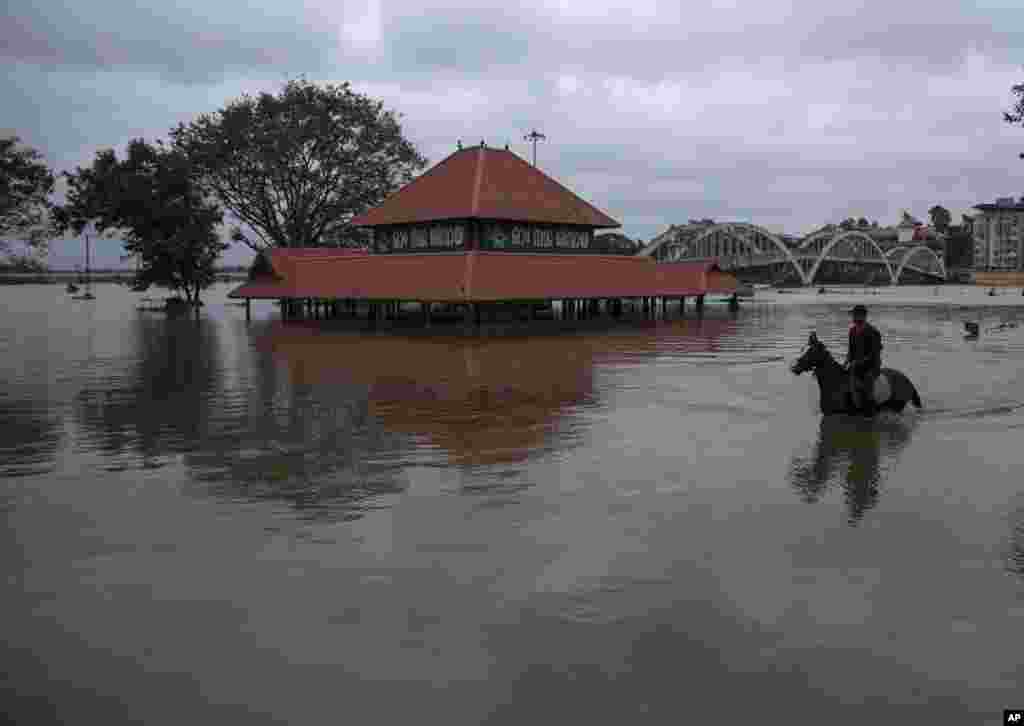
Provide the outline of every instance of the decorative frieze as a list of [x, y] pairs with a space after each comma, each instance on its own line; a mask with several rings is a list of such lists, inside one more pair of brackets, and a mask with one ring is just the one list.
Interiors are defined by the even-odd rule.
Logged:
[[[583, 251], [590, 248], [592, 230], [573, 226], [499, 222], [485, 222], [480, 225], [480, 249], [489, 250], [527, 251], [534, 250]], [[466, 224], [461, 222], [451, 223], [440, 223], [416, 225], [398, 225], [374, 230], [374, 248], [378, 253], [439, 251], [464, 249], [467, 232]]]

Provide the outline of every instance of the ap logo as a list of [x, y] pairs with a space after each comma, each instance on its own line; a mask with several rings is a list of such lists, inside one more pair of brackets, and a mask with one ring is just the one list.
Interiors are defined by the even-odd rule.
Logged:
[[1006, 710], [1004, 713], [1004, 724], [1016, 726], [1024, 726], [1024, 710]]

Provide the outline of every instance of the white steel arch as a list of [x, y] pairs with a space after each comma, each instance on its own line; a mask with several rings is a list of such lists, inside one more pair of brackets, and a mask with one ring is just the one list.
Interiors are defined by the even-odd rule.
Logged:
[[[945, 275], [945, 266], [942, 257], [924, 245], [893, 247], [885, 251], [870, 235], [858, 230], [818, 230], [802, 240], [796, 248], [790, 248], [779, 237], [756, 225], [739, 221], [706, 225], [672, 225], [664, 232], [652, 240], [638, 255], [643, 256], [663, 256], [665, 261], [676, 261], [689, 258], [699, 259], [719, 257], [741, 258], [754, 255], [758, 264], [789, 263], [796, 271], [801, 282], [807, 286], [813, 283], [823, 263], [830, 260], [830, 254], [843, 242], [856, 241], [861, 249], [854, 253], [861, 262], [884, 265], [893, 284], [897, 283], [905, 268], [920, 254], [929, 254], [940, 274]], [[801, 263], [811, 265], [806, 274]]]
[[812, 247], [820, 240], [827, 240], [833, 238], [836, 234], [836, 232], [824, 231], [826, 232], [818, 231], [819, 232], [814, 232], [801, 240], [797, 246], [797, 250], [804, 251]]
[[805, 279], [805, 284], [812, 284], [821, 265], [827, 258], [830, 251], [839, 243], [850, 238], [862, 240], [872, 246], [878, 253], [880, 261], [884, 263], [889, 274], [891, 282], [895, 284], [897, 280], [889, 258], [873, 238], [859, 231], [848, 231], [835, 236], [825, 245]]
[[646, 257], [652, 256], [657, 250], [670, 241], [676, 241], [681, 228], [675, 225], [670, 225], [667, 230], [650, 241], [642, 250], [637, 253], [637, 256]]
[[925, 245], [918, 245], [907, 250], [898, 267], [895, 274], [894, 281], [899, 279], [904, 269], [908, 264], [912, 258], [922, 251], [929, 253], [936, 263], [944, 280], [947, 274], [944, 263], [941, 257], [932, 249]]
[[[724, 233], [730, 236], [755, 253], [761, 255], [770, 254], [770, 252], [761, 249], [748, 238], [736, 230], [743, 230], [754, 235], [759, 235], [769, 240], [784, 259], [792, 265], [801, 280], [806, 283], [805, 275], [797, 260], [790, 250], [780, 238], [764, 229], [752, 224], [730, 223], [712, 225], [689, 241], [689, 246], [698, 253], [711, 236], [717, 233]], [[705, 256], [718, 256], [709, 254]]]

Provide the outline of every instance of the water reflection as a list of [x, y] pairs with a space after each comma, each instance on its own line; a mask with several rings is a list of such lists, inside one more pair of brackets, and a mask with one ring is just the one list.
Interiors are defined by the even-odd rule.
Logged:
[[849, 524], [856, 525], [868, 510], [877, 504], [880, 487], [887, 467], [910, 440], [914, 425], [905, 419], [883, 417], [876, 419], [837, 415], [821, 417], [818, 438], [810, 456], [795, 456], [790, 468], [790, 481], [805, 502], [817, 502], [835, 483], [842, 487], [847, 506]]
[[368, 414], [390, 432], [406, 434], [418, 442], [420, 449], [440, 449], [450, 464], [473, 465], [521, 462], [557, 447], [571, 446], [576, 435], [569, 420], [575, 408], [594, 405], [594, 341], [586, 336], [546, 337], [531, 338], [528, 345], [518, 338], [464, 338], [448, 339], [365, 336], [326, 332], [297, 325], [276, 326], [259, 341], [287, 368], [291, 384], [312, 386], [318, 391], [346, 388], [363, 391]]
[[78, 393], [74, 410], [77, 422], [85, 431], [85, 446], [112, 456], [126, 452], [138, 454], [151, 464], [161, 455], [193, 449], [201, 444], [208, 434], [212, 407], [216, 406], [222, 385], [222, 367], [217, 325], [208, 319], [164, 319], [139, 316], [134, 322], [131, 334], [137, 350], [121, 368], [109, 365], [102, 375], [93, 377]]
[[52, 470], [57, 452], [60, 447], [63, 436], [59, 419], [48, 402], [0, 400], [0, 477], [23, 476], [45, 473]]
[[382, 427], [371, 417], [365, 389], [350, 384], [318, 385], [303, 374], [296, 376], [274, 356], [272, 349], [259, 345], [249, 350], [248, 378], [222, 398], [213, 429], [200, 447], [185, 456], [197, 493], [244, 500], [267, 500], [285, 502], [304, 519], [327, 520], [352, 520], [379, 505], [381, 498], [403, 492], [406, 486], [401, 471], [401, 452], [407, 448], [399, 438]]
[[1008, 568], [1024, 579], [1024, 506], [1016, 510], [1011, 518], [1011, 524], [1012, 530], [1010, 540], [1010, 552], [1008, 558]]

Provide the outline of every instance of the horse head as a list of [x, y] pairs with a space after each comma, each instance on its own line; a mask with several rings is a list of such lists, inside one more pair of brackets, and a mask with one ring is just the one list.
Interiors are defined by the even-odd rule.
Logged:
[[791, 370], [795, 375], [799, 375], [809, 370], [816, 370], [820, 367], [825, 364], [829, 357], [829, 354], [826, 347], [818, 338], [815, 332], [811, 332], [809, 336], [807, 347], [803, 354], [791, 365]]

